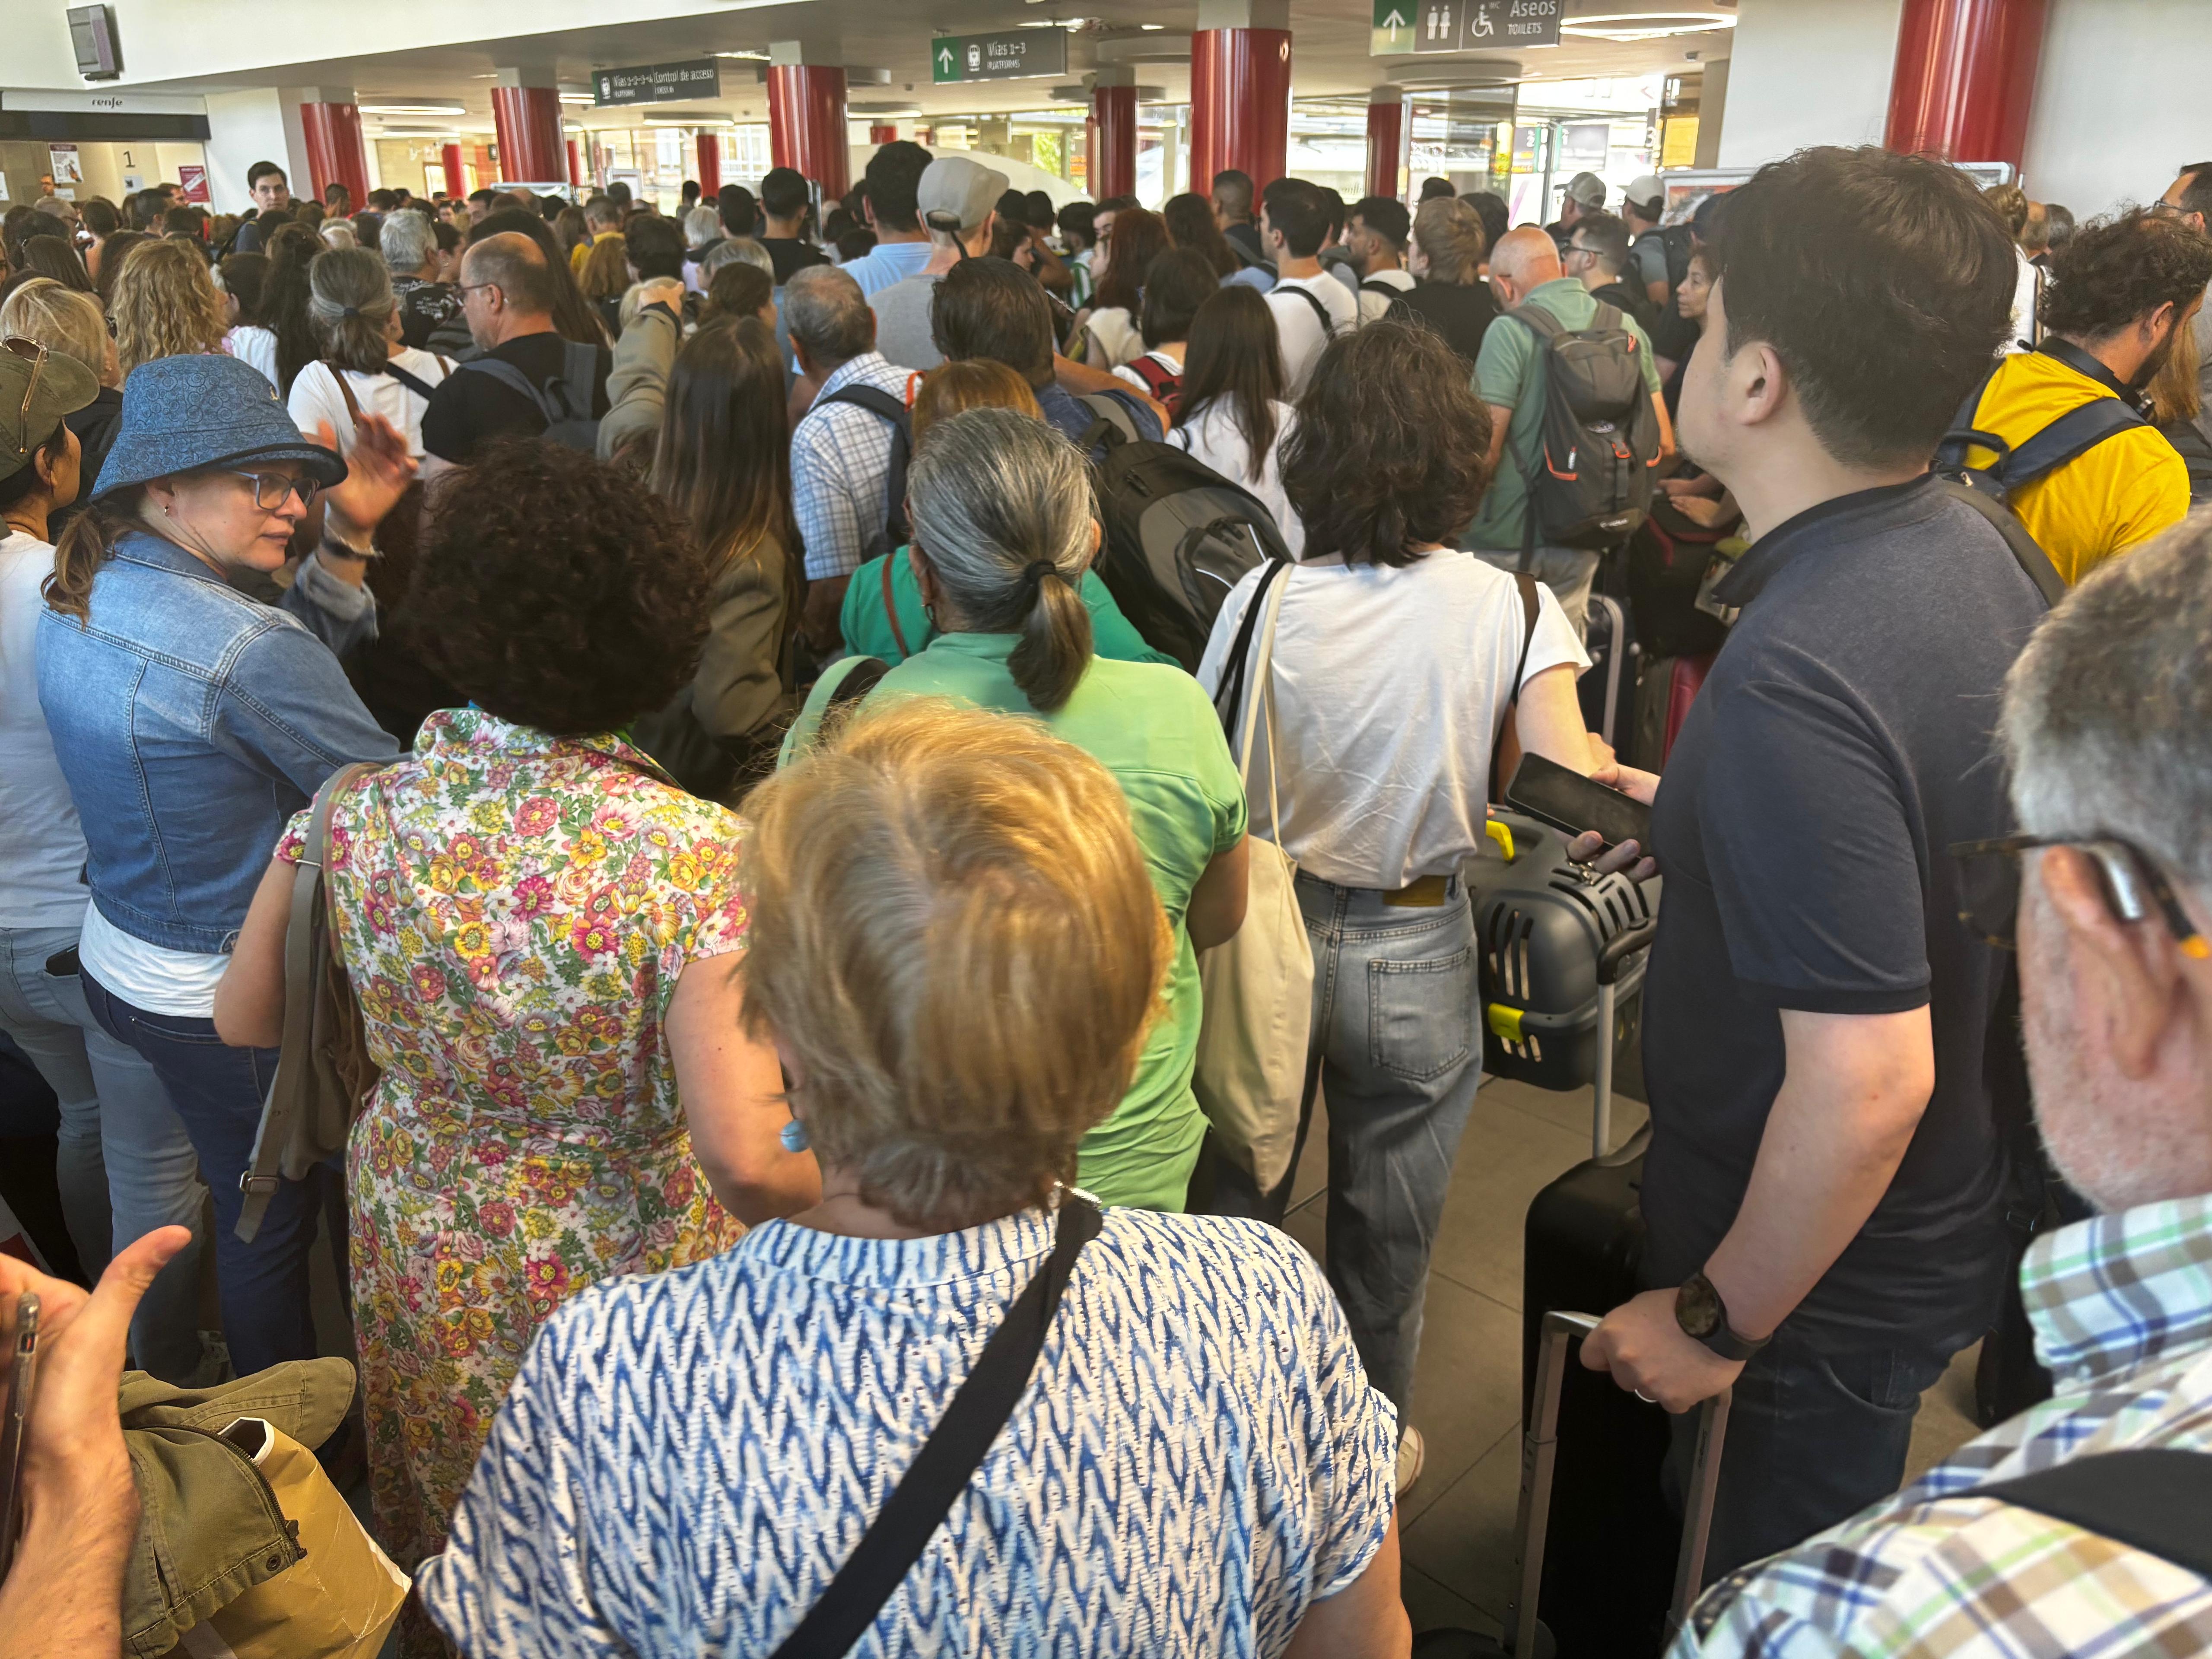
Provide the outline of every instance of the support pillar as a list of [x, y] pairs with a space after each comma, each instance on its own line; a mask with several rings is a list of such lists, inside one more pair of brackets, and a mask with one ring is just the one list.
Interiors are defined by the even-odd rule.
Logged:
[[1101, 70], [1092, 77], [1091, 111], [1089, 123], [1091, 146], [1089, 181], [1095, 200], [1103, 201], [1113, 196], [1133, 193], [1136, 188], [1138, 136], [1137, 89], [1133, 68], [1113, 67]]
[[701, 190], [702, 203], [712, 204], [721, 186], [721, 166], [720, 131], [702, 131], [696, 135], [696, 176]]
[[1190, 188], [1206, 194], [1216, 173], [1235, 167], [1251, 175], [1255, 193], [1285, 173], [1292, 60], [1287, 0], [1200, 0], [1197, 28], [1192, 36]]
[[441, 148], [441, 160], [444, 175], [446, 193], [449, 198], [460, 198], [466, 195], [466, 184], [461, 146], [457, 143], [444, 144]]
[[2048, 0], [1904, 0], [1884, 143], [1893, 150], [1934, 152], [1954, 161], [2007, 161], [2017, 167], [2022, 161]]
[[1410, 122], [1406, 98], [1401, 88], [1389, 87], [1372, 89], [1367, 111], [1365, 191], [1366, 195], [1397, 199], [1405, 194], [1409, 175]]
[[847, 77], [842, 64], [823, 60], [836, 55], [810, 42], [771, 41], [768, 86], [772, 164], [791, 167], [820, 186], [825, 203], [843, 196], [850, 188], [847, 120]]
[[568, 159], [557, 88], [551, 72], [503, 68], [489, 93], [498, 149], [498, 172], [503, 182], [549, 184], [568, 177]]
[[358, 111], [350, 88], [341, 92], [324, 88], [318, 99], [301, 103], [300, 112], [314, 198], [321, 200], [325, 187], [333, 183], [345, 185], [356, 210], [365, 204], [368, 188], [367, 159]]

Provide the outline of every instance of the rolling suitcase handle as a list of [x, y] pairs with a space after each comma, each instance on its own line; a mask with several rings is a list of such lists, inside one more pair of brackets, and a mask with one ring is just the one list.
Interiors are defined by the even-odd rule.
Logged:
[[[1595, 1316], [1553, 1310], [1544, 1315], [1533, 1407], [1534, 1422], [1524, 1427], [1517, 1528], [1515, 1601], [1506, 1620], [1511, 1652], [1519, 1659], [1536, 1659], [1539, 1602], [1555, 1459], [1561, 1393], [1570, 1338], [1591, 1334], [1601, 1322]], [[1668, 1642], [1686, 1620], [1702, 1576], [1731, 1393], [1726, 1389], [1702, 1404], [1668, 1628]]]
[[1622, 967], [1630, 957], [1648, 946], [1656, 936], [1656, 922], [1655, 918], [1622, 932], [1607, 942], [1596, 957], [1595, 976], [1598, 987], [1597, 1030], [1599, 1034], [1595, 1065], [1592, 1157], [1602, 1159], [1611, 1149], [1611, 1096], [1613, 1060], [1613, 1032], [1617, 980]]

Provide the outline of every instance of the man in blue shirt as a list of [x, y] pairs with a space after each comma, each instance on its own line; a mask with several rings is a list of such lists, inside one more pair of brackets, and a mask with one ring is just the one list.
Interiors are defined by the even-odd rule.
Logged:
[[901, 140], [883, 144], [866, 165], [864, 175], [864, 206], [878, 240], [875, 249], [841, 267], [860, 285], [864, 296], [918, 273], [928, 261], [932, 250], [928, 237], [919, 219], [917, 192], [921, 175], [933, 160], [928, 151], [915, 143]]

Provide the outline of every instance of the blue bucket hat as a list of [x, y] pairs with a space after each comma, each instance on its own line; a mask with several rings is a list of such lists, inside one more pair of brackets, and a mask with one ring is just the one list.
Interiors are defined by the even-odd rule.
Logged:
[[346, 477], [347, 464], [337, 453], [302, 436], [270, 382], [246, 362], [220, 353], [175, 356], [147, 362], [131, 371], [124, 386], [122, 414], [115, 440], [102, 465], [91, 500], [172, 474], [246, 462], [295, 459], [320, 485], [335, 485]]

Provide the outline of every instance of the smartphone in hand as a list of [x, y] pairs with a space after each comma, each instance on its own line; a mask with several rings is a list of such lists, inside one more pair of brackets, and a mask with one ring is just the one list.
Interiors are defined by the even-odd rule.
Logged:
[[12, 1341], [5, 1417], [0, 1419], [0, 1580], [3, 1580], [11, 1564], [21, 1526], [22, 1474], [30, 1413], [33, 1403], [40, 1347], [40, 1297], [27, 1291], [17, 1298], [15, 1332]]
[[1650, 809], [1624, 793], [1597, 783], [1578, 773], [1534, 753], [1524, 753], [1504, 793], [1505, 804], [1572, 836], [1595, 830], [1609, 848], [1632, 840], [1649, 851]]

